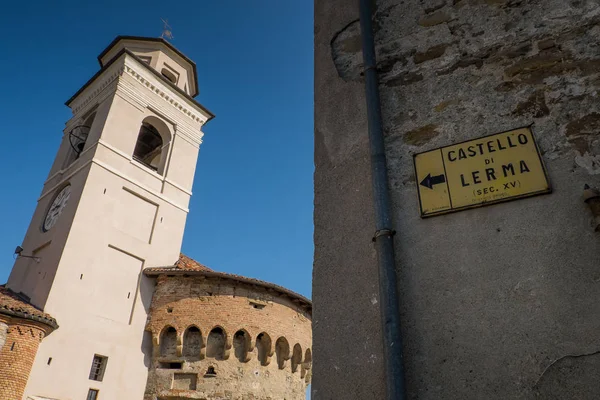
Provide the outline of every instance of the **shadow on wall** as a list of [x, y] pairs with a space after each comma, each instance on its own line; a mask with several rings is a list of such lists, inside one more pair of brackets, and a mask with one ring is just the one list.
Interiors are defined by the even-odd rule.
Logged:
[[[148, 277], [144, 276], [142, 272], [140, 272], [140, 278], [139, 276], [140, 286], [140, 297], [143, 307], [147, 315], [149, 313], [150, 307], [151, 302], [155, 287], [154, 281]], [[144, 355], [144, 364], [146, 368], [150, 368], [151, 364], [152, 356], [152, 337], [151, 333], [144, 331], [141, 347], [141, 350]]]

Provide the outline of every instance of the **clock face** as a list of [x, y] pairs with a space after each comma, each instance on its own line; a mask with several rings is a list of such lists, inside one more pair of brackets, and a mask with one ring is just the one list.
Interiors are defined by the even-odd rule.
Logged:
[[67, 203], [71, 193], [71, 186], [67, 185], [56, 195], [47, 213], [43, 225], [43, 230], [46, 231], [50, 230], [56, 223], [60, 215], [64, 209]]

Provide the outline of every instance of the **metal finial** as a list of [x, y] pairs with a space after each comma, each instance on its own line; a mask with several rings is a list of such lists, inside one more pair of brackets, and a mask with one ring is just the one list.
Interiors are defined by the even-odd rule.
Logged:
[[164, 25], [163, 24], [163, 29], [162, 33], [160, 37], [164, 39], [173, 39], [174, 37], [172, 33], [170, 25], [168, 24], [168, 20], [164, 19], [161, 18], [162, 21]]

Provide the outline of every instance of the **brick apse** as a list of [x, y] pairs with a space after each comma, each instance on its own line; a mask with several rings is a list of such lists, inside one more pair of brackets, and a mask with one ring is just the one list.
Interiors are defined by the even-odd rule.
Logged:
[[[0, 399], [6, 400], [15, 399], [21, 399], [40, 343], [44, 338], [58, 327], [56, 320], [29, 304], [26, 299], [1, 285], [0, 290]], [[50, 358], [48, 364], [52, 363]]]
[[188, 399], [300, 400], [305, 398], [305, 389], [311, 378], [312, 346], [311, 326], [312, 306], [310, 300], [279, 286], [253, 279], [214, 271], [182, 255], [176, 266], [164, 268], [149, 268], [144, 271], [147, 276], [156, 278], [156, 287], [152, 301], [149, 320], [146, 329], [152, 338], [152, 350], [145, 400]]

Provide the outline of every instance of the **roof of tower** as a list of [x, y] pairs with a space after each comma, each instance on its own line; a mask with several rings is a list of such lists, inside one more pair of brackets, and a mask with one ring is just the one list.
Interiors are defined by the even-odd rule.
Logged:
[[152, 267], [144, 269], [144, 274], [148, 276], [171, 275], [201, 275], [210, 278], [214, 278], [225, 279], [247, 284], [260, 286], [266, 288], [271, 289], [302, 303], [312, 311], [312, 301], [305, 297], [284, 287], [258, 279], [250, 278], [239, 275], [215, 271], [181, 253], [179, 258], [172, 266], [156, 267]]
[[[190, 65], [192, 69], [193, 78], [192, 95], [194, 98], [199, 92], [197, 78], [197, 68], [195, 63], [170, 43], [163, 38], [148, 37], [119, 35], [102, 51], [98, 57], [98, 61], [101, 67], [110, 62], [110, 59], [105, 59], [105, 56], [115, 47], [121, 42], [126, 42], [133, 43], [137, 42], [154, 43], [171, 51], [181, 58], [186, 63]], [[127, 48], [126, 43], [122, 47]]]
[[0, 285], [0, 314], [7, 315], [13, 317], [34, 320], [45, 324], [54, 329], [58, 328], [57, 322], [53, 317], [37, 308], [31, 304], [24, 298], [4, 285]]
[[[136, 60], [144, 67], [163, 82], [195, 105], [199, 107], [205, 112], [208, 117], [207, 122], [214, 118], [214, 114], [209, 110], [197, 101], [194, 97], [199, 93], [198, 88], [196, 64], [190, 59], [163, 38], [158, 38], [135, 36], [129, 36], [119, 35], [99, 54], [98, 59], [101, 69], [91, 78], [72, 96], [64, 103], [68, 106], [80, 94], [118, 58], [125, 53]], [[125, 43], [130, 42], [137, 42], [154, 43], [173, 53], [179, 57], [192, 68], [192, 72], [193, 80], [191, 88], [192, 95], [187, 93], [152, 67], [148, 65], [128, 48]], [[114, 54], [110, 53], [114, 48], [120, 46], [121, 42], [124, 42], [123, 46]], [[106, 57], [110, 54], [110, 58]]]

